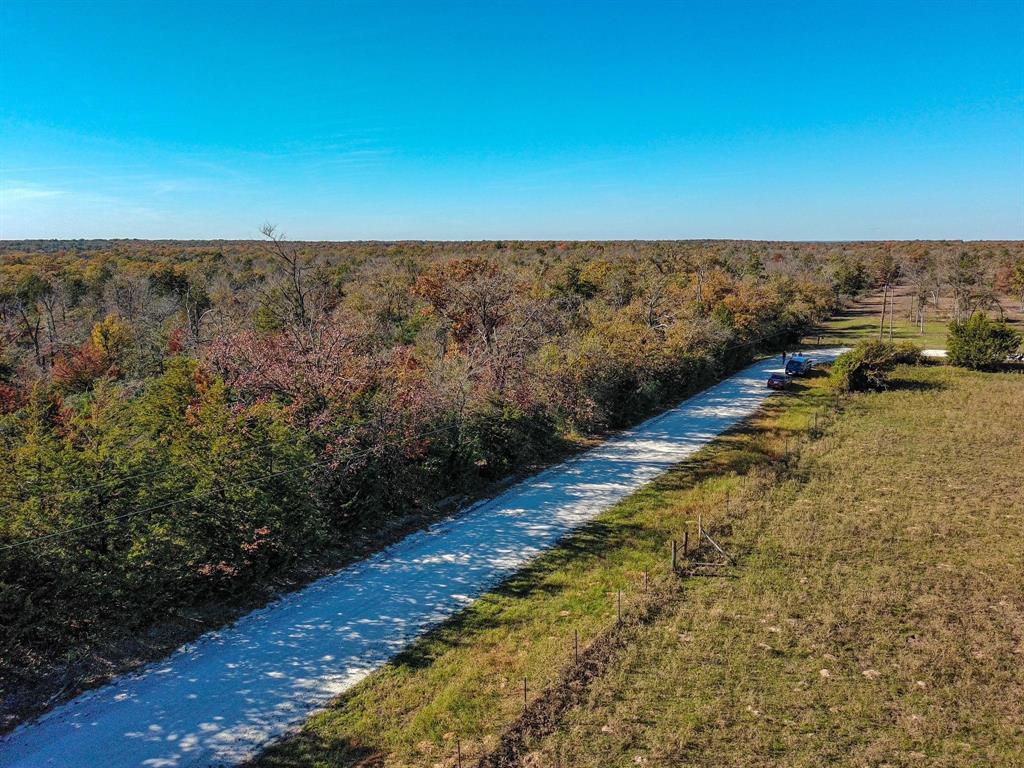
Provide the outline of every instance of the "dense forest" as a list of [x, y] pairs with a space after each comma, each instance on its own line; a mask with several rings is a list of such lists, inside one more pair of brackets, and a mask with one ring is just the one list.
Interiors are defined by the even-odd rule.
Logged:
[[245, 589], [312, 557], [352, 533], [474, 491], [564, 452], [581, 438], [622, 427], [677, 401], [765, 350], [785, 348], [852, 295], [896, 283], [912, 287], [920, 317], [945, 297], [959, 316], [979, 309], [997, 314], [1007, 295], [1024, 304], [1024, 246], [1020, 243], [495, 242], [481, 243], [292, 243], [267, 226], [264, 242], [40, 241], [0, 243], [0, 639], [6, 682], [88, 646], [110, 626], [144, 627], [166, 612]]

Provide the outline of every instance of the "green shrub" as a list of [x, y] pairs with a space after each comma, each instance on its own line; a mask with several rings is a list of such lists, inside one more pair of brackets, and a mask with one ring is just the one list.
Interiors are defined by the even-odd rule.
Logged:
[[876, 341], [862, 341], [854, 348], [840, 355], [832, 366], [831, 377], [833, 385], [841, 391], [855, 391], [878, 390], [886, 388], [889, 374], [898, 364], [914, 364], [919, 361], [921, 352], [919, 348], [909, 343], [894, 344]]
[[270, 401], [239, 410], [221, 380], [206, 375], [194, 359], [172, 358], [161, 375], [150, 380], [137, 394], [118, 382], [100, 381], [87, 393], [62, 398], [38, 388], [20, 412], [0, 416], [0, 463], [7, 471], [0, 474], [0, 644], [0, 671], [7, 672], [8, 659], [32, 657], [85, 641], [89, 633], [108, 626], [139, 627], [162, 615], [169, 607], [201, 603], [244, 588], [323, 546], [332, 533], [311, 489], [313, 455], [301, 435], [288, 425], [284, 410]]
[[557, 444], [555, 424], [540, 408], [528, 412], [513, 404], [493, 398], [470, 409], [465, 418], [462, 433], [463, 464], [466, 469], [474, 468], [476, 473], [485, 480], [500, 479], [549, 455]]
[[1021, 336], [1005, 323], [991, 320], [983, 314], [974, 314], [966, 322], [950, 324], [947, 339], [947, 356], [952, 364], [971, 369], [991, 369], [1004, 362], [1008, 356], [1017, 350], [1021, 343]]

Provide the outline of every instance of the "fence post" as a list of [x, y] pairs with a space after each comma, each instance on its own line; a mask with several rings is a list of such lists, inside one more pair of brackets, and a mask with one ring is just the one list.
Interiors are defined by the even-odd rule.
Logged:
[[462, 764], [461, 743], [460, 739], [457, 735], [456, 739], [457, 747], [457, 764], [458, 768], [462, 768]]
[[617, 623], [621, 623], [622, 618], [621, 607], [621, 588], [617, 592], [616, 600], [617, 616]]
[[684, 532], [683, 549], [683, 553], [684, 559], [688, 559], [688, 553], [689, 545], [688, 547], [689, 537], [689, 532], [688, 527]]
[[673, 539], [671, 542], [671, 569], [674, 574], [676, 567], [676, 559], [677, 561], [676, 552], [676, 541]]

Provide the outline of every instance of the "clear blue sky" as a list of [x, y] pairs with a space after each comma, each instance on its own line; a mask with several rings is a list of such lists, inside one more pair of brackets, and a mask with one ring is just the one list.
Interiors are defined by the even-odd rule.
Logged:
[[785, 239], [1024, 238], [1024, 2], [615, 3], [264, 2], [58, 2], [3, 0], [0, 4], [0, 237], [254, 237], [263, 221], [275, 222], [294, 239], [634, 238], [719, 237]]

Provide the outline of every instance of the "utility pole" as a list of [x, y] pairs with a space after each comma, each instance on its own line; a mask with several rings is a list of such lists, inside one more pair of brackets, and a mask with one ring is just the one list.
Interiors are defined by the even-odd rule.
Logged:
[[895, 309], [895, 293], [890, 300], [889, 319], [889, 342], [892, 343], [893, 339], [893, 317]]
[[887, 282], [885, 283], [883, 294], [883, 305], [880, 320], [878, 341], [879, 339], [880, 343], [883, 339], [884, 327], [885, 321], [889, 287]]

